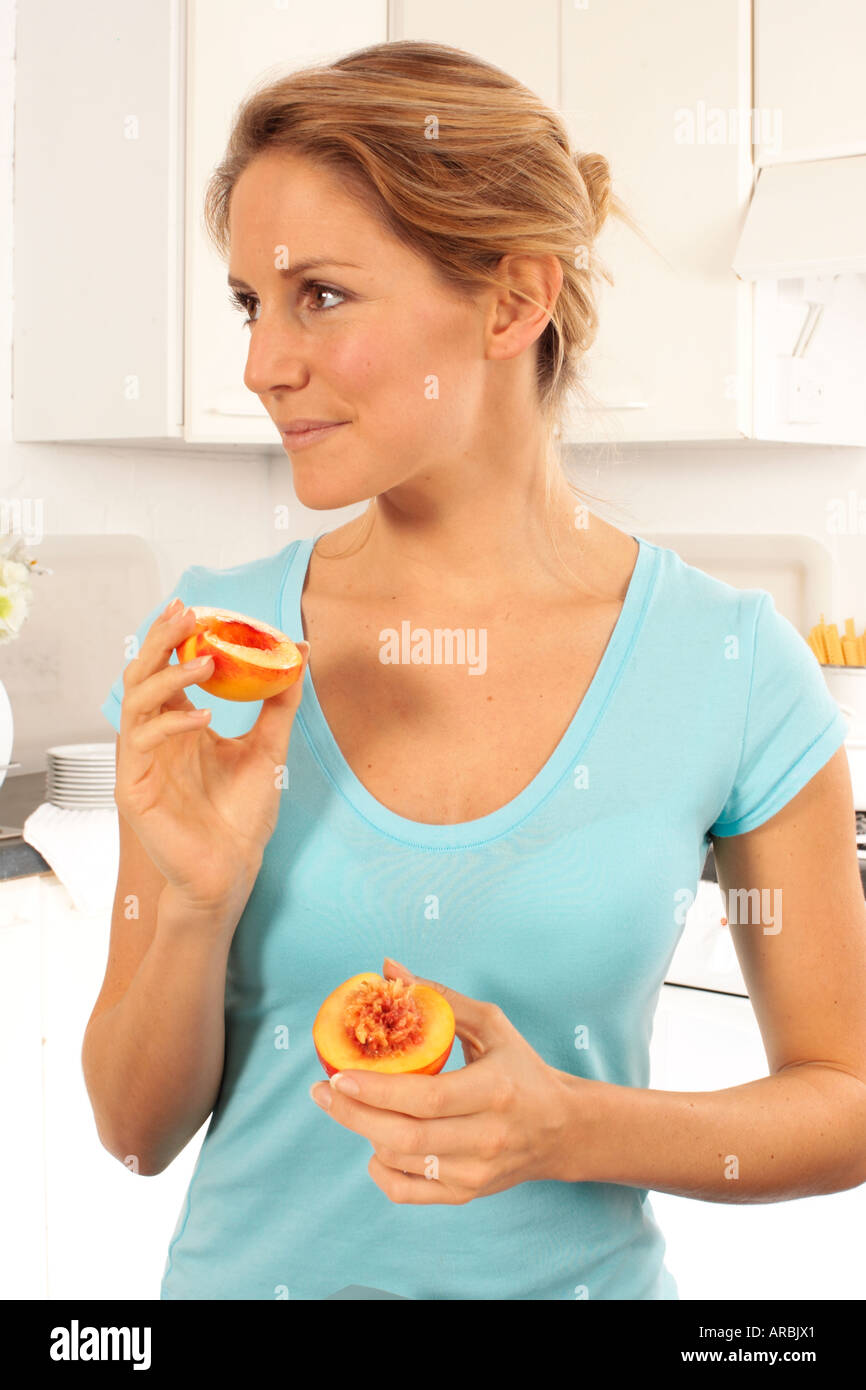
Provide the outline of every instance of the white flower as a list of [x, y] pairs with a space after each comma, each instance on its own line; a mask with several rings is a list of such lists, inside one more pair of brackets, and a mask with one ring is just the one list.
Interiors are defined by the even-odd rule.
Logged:
[[[0, 644], [13, 640], [20, 632], [28, 613], [31, 599], [31, 575], [29, 565], [19, 560], [0, 557]], [[20, 547], [14, 546], [11, 553], [17, 552]]]

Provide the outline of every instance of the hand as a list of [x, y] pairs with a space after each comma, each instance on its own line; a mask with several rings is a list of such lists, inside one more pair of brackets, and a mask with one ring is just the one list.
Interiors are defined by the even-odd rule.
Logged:
[[115, 802], [157, 868], [182, 902], [205, 908], [242, 907], [252, 890], [266, 844], [276, 826], [281, 792], [277, 769], [285, 765], [292, 725], [300, 700], [310, 644], [298, 643], [305, 661], [300, 676], [286, 691], [264, 700], [255, 725], [241, 737], [223, 738], [207, 725], [208, 712], [196, 710], [183, 687], [207, 679], [213, 669], [212, 657], [197, 668], [169, 661], [176, 646], [195, 629], [194, 613], [182, 608], [173, 613], [167, 610], [150, 626], [137, 657], [126, 665], [117, 759]]
[[[367, 1170], [388, 1199], [396, 1203], [461, 1205], [527, 1181], [558, 1178], [566, 1168], [561, 1151], [567, 1136], [569, 1093], [566, 1074], [548, 1066], [517, 1031], [497, 1005], [472, 999], [440, 984], [414, 976], [403, 967], [386, 958], [384, 976], [432, 986], [446, 998], [454, 1010], [457, 1036], [461, 1039], [466, 1068], [436, 1075], [391, 1075], [360, 1069], [348, 1070], [310, 1089], [314, 1099], [330, 1097], [329, 1117], [365, 1136], [375, 1151]], [[343, 1083], [352, 1081], [359, 1087], [356, 1099], [343, 1092]]]

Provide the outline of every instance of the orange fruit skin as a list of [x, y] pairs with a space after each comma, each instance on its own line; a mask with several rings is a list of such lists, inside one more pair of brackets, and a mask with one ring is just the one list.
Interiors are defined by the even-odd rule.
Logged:
[[[294, 684], [300, 677], [303, 661], [300, 651], [288, 637], [265, 623], [227, 610], [194, 608], [197, 620], [196, 629], [176, 648], [179, 664], [205, 655], [213, 658], [213, 670], [208, 679], [197, 683], [200, 689], [219, 698], [234, 701], [257, 701], [275, 696]], [[209, 640], [211, 632], [218, 638], [239, 624], [245, 624], [252, 632], [266, 635], [273, 645], [285, 650], [283, 664], [270, 668], [246, 661], [235, 653], [226, 652]], [[251, 652], [258, 648], [250, 645]]]
[[[453, 1045], [453, 1038], [448, 1047], [439, 1057], [426, 1066], [410, 1069], [406, 1071], [385, 1073], [390, 1075], [438, 1074], [444, 1067], [450, 1055]], [[316, 1054], [324, 1069], [329, 1077], [335, 1075], [339, 1068], [331, 1066], [316, 1048]], [[363, 1070], [376, 1070], [368, 1067]]]

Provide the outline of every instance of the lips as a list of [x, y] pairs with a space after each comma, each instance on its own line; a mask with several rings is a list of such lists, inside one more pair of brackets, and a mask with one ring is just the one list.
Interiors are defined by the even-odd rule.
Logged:
[[346, 422], [306, 419], [300, 419], [279, 427], [281, 432], [288, 435], [306, 433], [313, 430], [329, 428]]
[[324, 422], [318, 421], [308, 423], [304, 421], [296, 421], [288, 428], [280, 428], [285, 447], [293, 454], [301, 449], [306, 448], [326, 438], [349, 422], [345, 421]]

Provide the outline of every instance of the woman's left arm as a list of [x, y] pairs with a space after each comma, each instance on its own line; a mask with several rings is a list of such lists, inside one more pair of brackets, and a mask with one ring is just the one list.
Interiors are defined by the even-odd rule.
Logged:
[[[767, 1053], [770, 1076], [719, 1091], [677, 1092], [627, 1087], [588, 1079], [551, 1067], [537, 1054], [498, 1008], [435, 984], [453, 1004], [467, 1067], [435, 1076], [391, 1075], [356, 1070], [312, 1087], [311, 1095], [338, 1123], [365, 1136], [375, 1148], [368, 1168], [373, 1179], [393, 1202], [462, 1204], [529, 1180], [610, 1182], [712, 1201], [739, 1203], [769, 1202], [845, 1190], [866, 1181], [866, 909], [856, 853], [853, 802], [847, 755], [842, 747], [788, 804], [755, 831], [715, 841], [714, 857], [734, 943]], [[412, 979], [406, 968], [387, 962], [386, 974]]]
[[732, 937], [763, 1040], [771, 1075], [753, 1082], [718, 1091], [687, 1093], [608, 1087], [599, 1097], [602, 1125], [591, 1163], [599, 1179], [713, 1201], [740, 1203], [775, 1201], [846, 1190], [866, 1181], [866, 908], [856, 852], [854, 810], [847, 754], [842, 746], [805, 787], [767, 823], [742, 835], [714, 840], [714, 856]]

